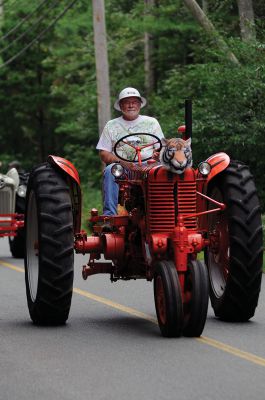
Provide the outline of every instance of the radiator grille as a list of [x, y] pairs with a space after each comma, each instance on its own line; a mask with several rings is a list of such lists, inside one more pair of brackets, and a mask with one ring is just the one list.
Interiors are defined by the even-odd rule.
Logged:
[[149, 228], [151, 232], [170, 232], [174, 230], [175, 224], [175, 212], [174, 189], [174, 183], [160, 182], [149, 182], [148, 199], [148, 208], [149, 224]]
[[6, 187], [0, 190], [0, 214], [6, 214], [13, 213], [14, 211], [14, 202], [13, 195], [12, 197], [13, 191], [8, 187]]
[[[177, 203], [177, 213], [186, 215], [189, 214], [195, 214], [197, 211], [196, 207], [197, 203], [196, 185], [196, 181], [172, 182], [160, 182], [156, 181], [154, 182], [149, 182], [148, 197], [148, 205], [149, 227], [151, 232], [172, 232], [176, 224], [176, 220], [175, 215], [176, 211], [176, 207], [175, 203]], [[193, 217], [184, 220], [184, 224], [187, 229], [192, 230], [197, 229], [197, 217]], [[174, 185], [176, 185], [176, 190], [174, 190]]]
[[[183, 182], [179, 181], [177, 185], [178, 185], [177, 195], [178, 201], [178, 213], [181, 214], [192, 214], [196, 213], [197, 194], [196, 193], [196, 182], [185, 181]], [[184, 224], [187, 229], [197, 229], [197, 217], [193, 217], [188, 219], [184, 220]]]

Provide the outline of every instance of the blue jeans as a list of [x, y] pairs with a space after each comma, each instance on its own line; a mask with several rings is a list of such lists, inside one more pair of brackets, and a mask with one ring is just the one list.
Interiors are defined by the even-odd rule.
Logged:
[[119, 193], [119, 186], [115, 181], [115, 179], [111, 172], [111, 167], [112, 169], [113, 164], [108, 164], [110, 165], [107, 165], [104, 171], [103, 182], [103, 215], [110, 216], [108, 215], [113, 215], [117, 214], [118, 197]]

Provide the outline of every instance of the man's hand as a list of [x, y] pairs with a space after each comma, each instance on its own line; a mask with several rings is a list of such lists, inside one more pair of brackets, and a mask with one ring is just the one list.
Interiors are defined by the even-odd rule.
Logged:
[[159, 161], [159, 156], [160, 152], [159, 152], [155, 150], [154, 149], [152, 156], [153, 159], [157, 161]]
[[121, 161], [112, 153], [104, 150], [100, 150], [99, 154], [102, 161], [103, 162], [108, 165], [109, 164]]

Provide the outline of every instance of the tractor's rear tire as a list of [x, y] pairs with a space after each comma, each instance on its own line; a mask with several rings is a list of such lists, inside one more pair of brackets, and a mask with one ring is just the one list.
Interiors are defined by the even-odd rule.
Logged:
[[209, 280], [207, 268], [203, 262], [197, 260], [195, 261], [189, 261], [188, 266], [188, 271], [185, 283], [185, 294], [188, 298], [188, 301], [184, 303], [184, 324], [183, 335], [190, 337], [198, 337], [201, 335], [205, 325], [207, 314], [209, 298]]
[[73, 221], [71, 200], [68, 186], [64, 177], [61, 173], [46, 163], [41, 165], [34, 169], [30, 176], [27, 193], [27, 201], [25, 221], [26, 235], [26, 247], [25, 268], [26, 290], [29, 312], [32, 320], [35, 324], [46, 325], [59, 325], [65, 323], [69, 314], [73, 288]]
[[24, 258], [25, 250], [24, 251], [25, 243], [25, 235], [24, 228], [17, 230], [17, 236], [13, 237], [9, 237], [9, 243], [10, 251], [13, 257], [16, 258]]
[[[260, 206], [254, 181], [248, 167], [240, 162], [232, 161], [226, 170], [214, 179], [209, 188], [208, 195], [216, 200], [227, 204], [224, 212], [213, 213], [208, 215], [210, 245], [205, 254], [210, 278], [210, 298], [216, 316], [223, 320], [230, 321], [247, 321], [254, 315], [258, 300], [261, 286], [263, 257], [263, 246], [261, 213]], [[209, 208], [216, 208], [215, 204], [209, 203]]]
[[166, 337], [177, 337], [181, 336], [183, 327], [183, 308], [181, 290], [177, 272], [174, 263], [171, 261], [161, 261], [156, 264], [154, 278], [154, 294], [156, 311], [161, 334]]

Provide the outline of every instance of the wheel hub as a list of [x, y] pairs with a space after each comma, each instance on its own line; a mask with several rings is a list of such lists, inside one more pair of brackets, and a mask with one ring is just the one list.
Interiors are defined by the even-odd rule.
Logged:
[[27, 268], [29, 288], [31, 298], [33, 302], [36, 300], [38, 284], [39, 274], [39, 265], [38, 254], [39, 250], [38, 239], [38, 228], [37, 207], [35, 193], [32, 191], [29, 196], [28, 210], [29, 218], [31, 223], [27, 225]]
[[[228, 221], [226, 213], [222, 212], [223, 213], [218, 213], [209, 217], [209, 227], [210, 233], [209, 238], [210, 242], [208, 254], [208, 259], [209, 273], [212, 286], [214, 292], [216, 296], [220, 298], [223, 294], [225, 289], [229, 271], [230, 247], [229, 242], [229, 238]], [[223, 197], [220, 191], [216, 189], [215, 197], [218, 201], [222, 201]]]

